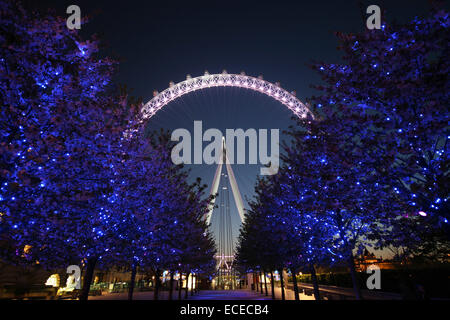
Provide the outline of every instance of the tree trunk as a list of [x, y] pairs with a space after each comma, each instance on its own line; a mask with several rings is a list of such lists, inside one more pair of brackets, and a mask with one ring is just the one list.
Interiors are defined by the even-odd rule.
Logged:
[[259, 280], [260, 286], [259, 290], [260, 288], [260, 293], [263, 294], [263, 288], [262, 277], [262, 273], [260, 269], [259, 272]]
[[84, 276], [83, 283], [83, 285], [79, 299], [82, 301], [87, 301], [90, 289], [90, 285], [91, 285], [94, 272], [96, 263], [97, 263], [97, 257], [92, 257], [94, 258], [89, 258], [87, 261], [86, 272]]
[[257, 287], [257, 279], [256, 274], [257, 273], [253, 272], [253, 279], [252, 277], [253, 283], [252, 290], [255, 290]]
[[133, 293], [135, 285], [135, 281], [137, 269], [137, 266], [135, 262], [133, 261], [132, 265], [131, 278], [129, 290], [128, 295], [128, 300], [132, 300], [133, 296]]
[[154, 296], [154, 300], [158, 300], [159, 298], [160, 279], [160, 271], [158, 270], [156, 270], [155, 275]]
[[315, 300], [320, 300], [320, 295], [318, 282], [316, 273], [315, 268], [313, 264], [310, 264], [310, 266], [311, 278], [313, 283]]
[[354, 259], [353, 254], [350, 254], [350, 256], [348, 262], [349, 267], [352, 281], [353, 285], [354, 295], [355, 293], [355, 298], [358, 300], [362, 300], [362, 298], [359, 283], [355, 268]]
[[285, 300], [284, 282], [283, 275], [283, 270], [281, 267], [280, 278], [281, 290], [282, 300]]
[[199, 289], [200, 281], [199, 277], [194, 278], [196, 279], [195, 283], [196, 283], [195, 289], [195, 293], [199, 293]]
[[272, 299], [275, 300], [275, 295], [274, 284], [274, 280], [273, 271], [270, 272], [271, 276], [271, 289]]
[[295, 269], [291, 269], [292, 276], [293, 282], [294, 291], [295, 299], [296, 301], [300, 300], [299, 295], [299, 293], [297, 281], [296, 274], [297, 273]]
[[194, 294], [194, 277], [195, 276], [191, 275], [191, 296], [195, 295]]
[[185, 295], [185, 299], [188, 299], [188, 292], [189, 288], [188, 288], [189, 286], [188, 285], [190, 272], [187, 272], [186, 275], [186, 282]]
[[181, 300], [182, 296], [182, 272], [180, 272], [179, 277], [178, 295], [178, 300]]
[[265, 294], [265, 296], [268, 296], [267, 279], [267, 273], [264, 271], [263, 270], [264, 278]]
[[173, 290], [173, 285], [174, 275], [174, 271], [170, 271], [170, 278], [169, 291], [169, 295], [168, 300], [172, 300]]

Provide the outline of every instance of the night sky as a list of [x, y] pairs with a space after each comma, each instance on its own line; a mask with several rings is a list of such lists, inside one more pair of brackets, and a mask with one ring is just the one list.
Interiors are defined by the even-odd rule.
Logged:
[[[321, 83], [318, 75], [307, 66], [315, 59], [329, 62], [338, 62], [340, 54], [336, 48], [337, 42], [333, 32], [360, 32], [364, 30], [366, 17], [365, 10], [369, 4], [378, 4], [385, 12], [387, 21], [403, 22], [424, 14], [430, 9], [427, 1], [396, 0], [392, 1], [282, 1], [263, 2], [239, 1], [210, 1], [206, 2], [188, 1], [157, 1], [38, 0], [25, 0], [26, 4], [42, 10], [50, 9], [57, 15], [66, 16], [66, 8], [73, 3], [81, 7], [82, 15], [92, 15], [90, 22], [81, 28], [84, 35], [98, 34], [105, 47], [105, 53], [121, 60], [116, 79], [117, 83], [125, 84], [132, 89], [132, 94], [147, 101], [152, 98], [154, 89], [162, 91], [168, 87], [169, 81], [179, 82], [185, 80], [187, 74], [200, 77], [206, 69], [211, 73], [220, 73], [224, 68], [230, 73], [244, 72], [253, 76], [263, 75], [265, 80], [276, 82], [289, 91], [295, 90], [302, 101], [317, 93], [309, 85]], [[166, 129], [185, 128], [192, 131], [194, 120], [202, 120], [204, 129], [217, 128], [225, 132], [225, 128], [286, 129], [292, 123], [290, 111], [279, 103], [259, 93], [237, 88], [215, 88], [192, 93], [169, 104], [148, 122], [150, 129]], [[252, 197], [254, 183], [261, 165], [234, 165], [234, 169], [238, 184], [244, 199]], [[192, 178], [200, 176], [204, 183], [211, 184], [216, 166], [196, 165], [190, 166]], [[232, 205], [233, 234], [237, 237], [239, 220], [236, 210]], [[286, 135], [280, 134], [280, 140], [286, 139]]]

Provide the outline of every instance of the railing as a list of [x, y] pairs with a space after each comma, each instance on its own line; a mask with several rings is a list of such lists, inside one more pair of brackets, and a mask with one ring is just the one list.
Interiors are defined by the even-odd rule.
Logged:
[[[346, 288], [333, 286], [319, 285], [319, 290], [321, 299], [332, 300], [354, 300], [355, 296], [352, 288]], [[366, 300], [401, 300], [401, 295], [396, 293], [386, 292], [371, 290], [366, 290], [362, 289], [361, 292], [362, 298]], [[314, 294], [314, 288], [312, 284], [304, 283], [298, 283], [299, 291], [303, 291], [305, 294], [310, 296]], [[293, 285], [289, 283], [288, 288], [293, 290]]]

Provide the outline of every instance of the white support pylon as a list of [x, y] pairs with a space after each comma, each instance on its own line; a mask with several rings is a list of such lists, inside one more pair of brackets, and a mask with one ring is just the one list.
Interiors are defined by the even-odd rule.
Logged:
[[[220, 182], [222, 167], [223, 163], [225, 163], [233, 195], [235, 202], [239, 215], [241, 222], [245, 221], [244, 220], [244, 208], [242, 199], [235, 177], [228, 158], [226, 150], [226, 144], [225, 139], [226, 138], [222, 137], [222, 145], [219, 164], [216, 170], [213, 182], [211, 188], [210, 195], [214, 195], [217, 193]], [[206, 221], [209, 226], [211, 218], [213, 212], [215, 203], [215, 198], [211, 203], [206, 216]]]

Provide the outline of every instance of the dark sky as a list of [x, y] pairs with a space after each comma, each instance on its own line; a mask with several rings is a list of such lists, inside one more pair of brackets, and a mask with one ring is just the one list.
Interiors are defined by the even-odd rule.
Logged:
[[224, 69], [236, 73], [243, 70], [252, 75], [263, 74], [268, 81], [280, 81], [282, 85], [291, 90], [297, 90], [299, 96], [305, 98], [311, 95], [310, 84], [318, 81], [318, 77], [305, 65], [313, 59], [334, 60], [338, 59], [333, 31], [359, 32], [366, 28], [359, 2], [365, 8], [370, 4], [378, 4], [385, 12], [388, 20], [406, 21], [415, 16], [424, 14], [429, 8], [426, 0], [406, 0], [364, 1], [355, 0], [329, 1], [320, 0], [310, 1], [204, 1], [143, 1], [131, 0], [123, 1], [101, 0], [26, 0], [25, 2], [41, 8], [54, 10], [58, 15], [66, 16], [65, 10], [70, 3], [79, 5], [83, 14], [93, 15], [92, 20], [81, 28], [87, 34], [97, 33], [112, 52], [123, 59], [118, 79], [135, 89], [134, 93], [146, 100], [151, 98], [153, 89], [163, 90], [171, 79], [176, 82], [184, 80], [186, 74], [199, 75], [206, 69], [212, 72], [220, 72]]
[[[243, 70], [249, 75], [257, 76], [261, 74], [270, 82], [281, 81], [281, 86], [289, 91], [295, 90], [302, 101], [315, 94], [309, 85], [320, 82], [320, 78], [306, 65], [314, 59], [337, 63], [339, 56], [334, 31], [359, 32], [365, 29], [365, 10], [369, 4], [377, 4], [385, 11], [387, 21], [405, 22], [418, 15], [424, 15], [429, 9], [427, 1], [398, 0], [372, 1], [341, 0], [327, 1], [235, 1], [163, 1], [45, 0], [25, 0], [27, 4], [44, 10], [50, 9], [58, 15], [66, 16], [66, 8], [73, 3], [79, 5], [83, 15], [93, 15], [92, 20], [81, 28], [84, 35], [96, 33], [107, 47], [108, 53], [120, 58], [121, 63], [115, 80], [133, 89], [132, 93], [147, 101], [152, 98], [153, 90], [163, 91], [171, 80], [177, 82], [185, 80], [186, 74], [199, 77], [206, 69], [211, 73], [220, 73], [224, 68], [230, 73], [238, 73]], [[204, 128], [220, 128], [224, 133], [226, 128], [278, 128], [282, 131], [292, 124], [290, 111], [275, 101], [258, 93], [235, 88], [216, 88], [193, 93], [169, 104], [148, 122], [152, 129], [193, 128], [193, 120], [202, 120]], [[254, 183], [260, 167], [253, 165], [237, 165], [233, 167], [244, 198], [252, 196]], [[216, 168], [204, 165], [191, 166], [192, 177], [199, 176], [210, 186]], [[235, 209], [232, 205], [233, 235], [237, 235], [238, 217]]]

